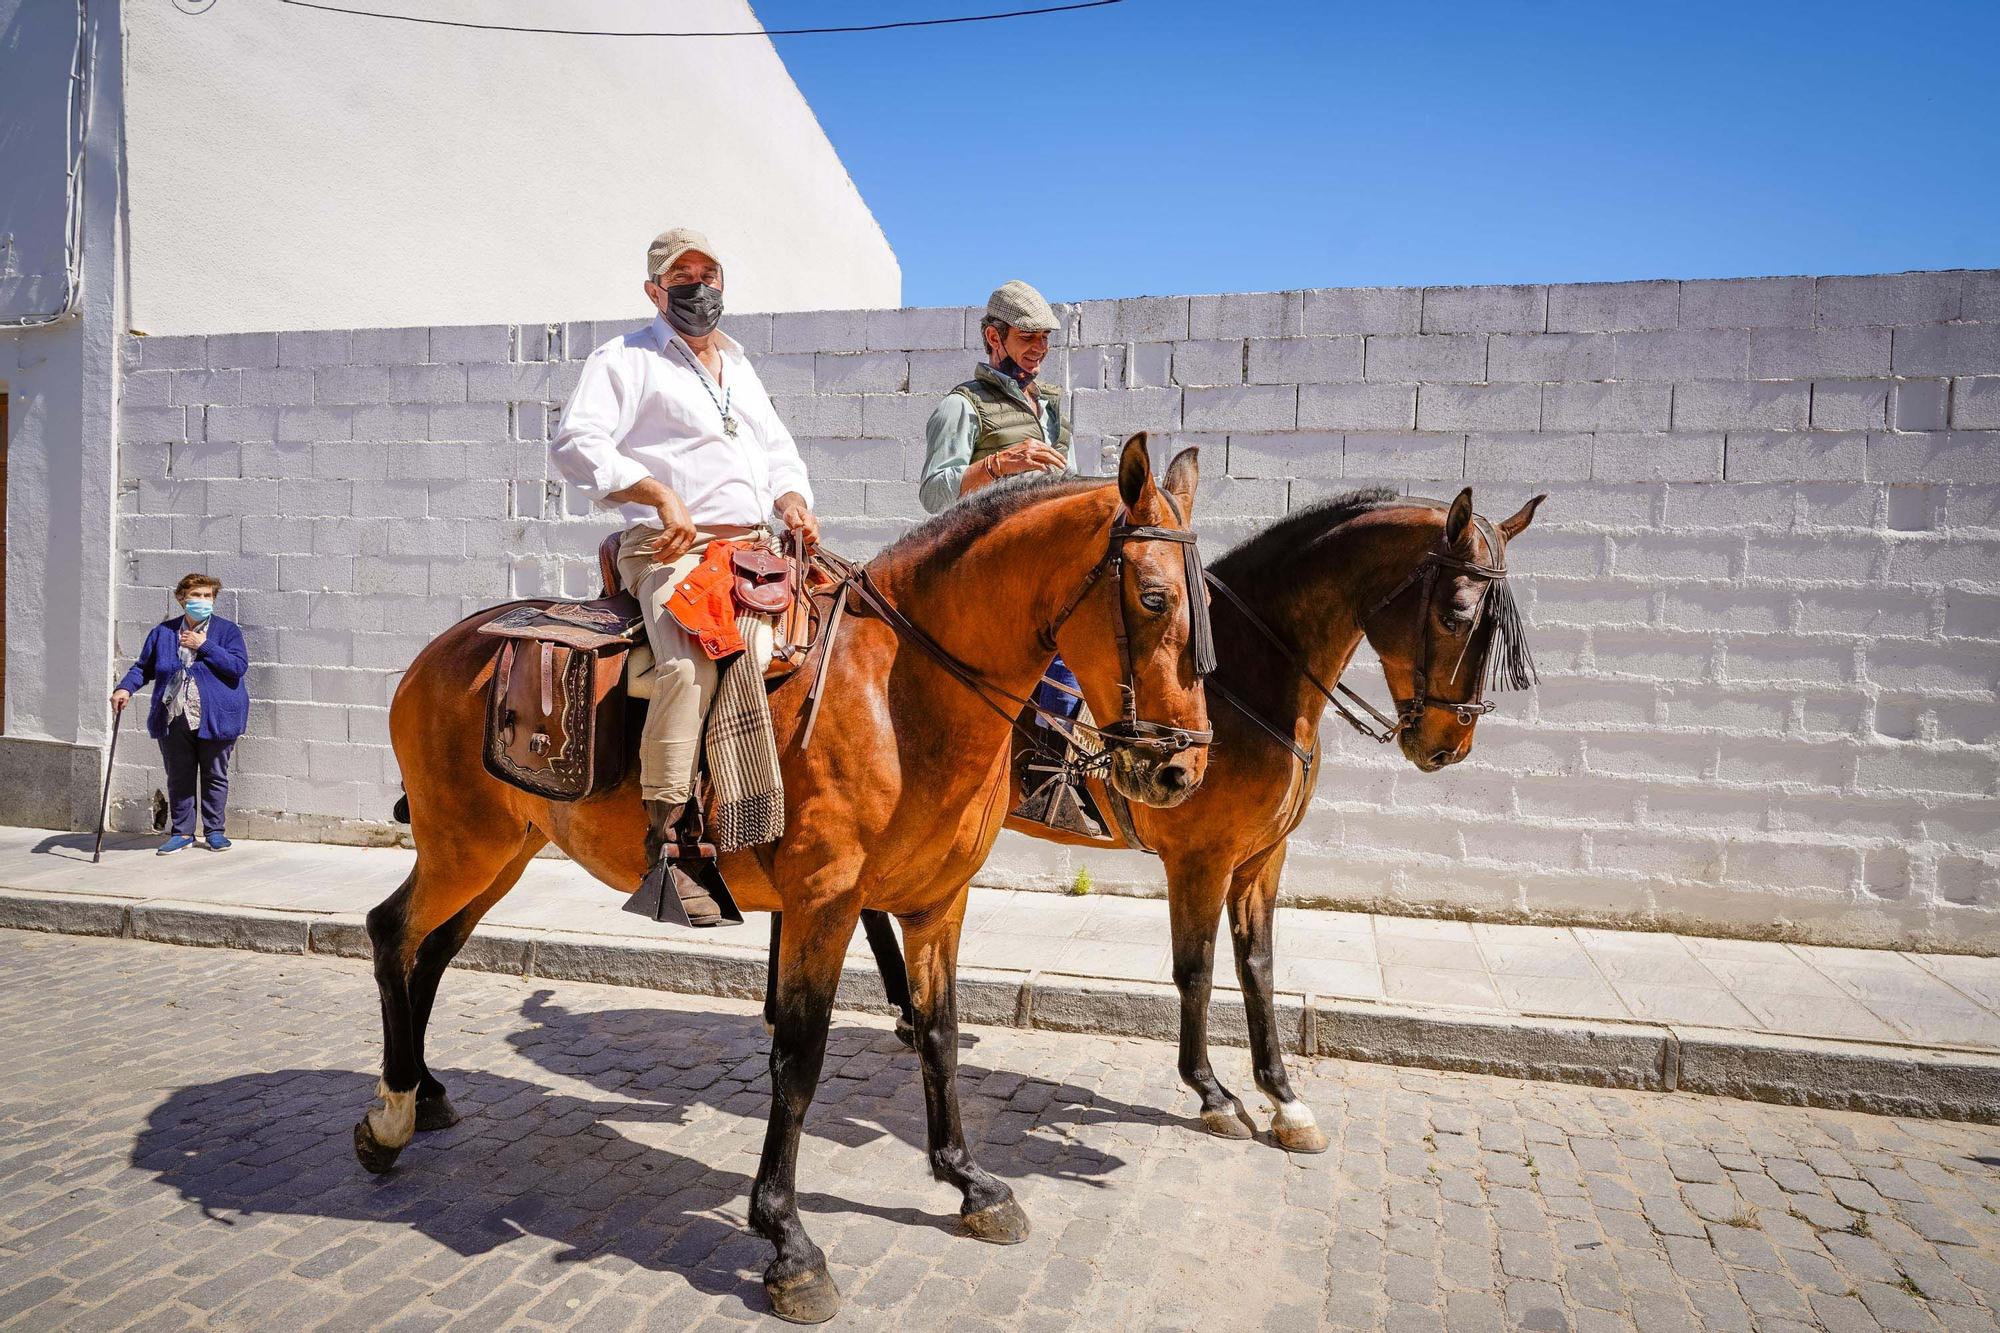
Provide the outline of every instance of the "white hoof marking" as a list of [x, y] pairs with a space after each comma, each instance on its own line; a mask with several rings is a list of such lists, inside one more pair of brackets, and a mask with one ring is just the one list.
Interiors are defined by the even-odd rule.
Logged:
[[1310, 1108], [1302, 1102], [1273, 1103], [1273, 1130], [1295, 1131], [1316, 1126], [1316, 1120]]
[[414, 1134], [416, 1090], [400, 1093], [390, 1091], [384, 1082], [378, 1082], [377, 1094], [383, 1105], [370, 1110], [367, 1117], [371, 1131], [378, 1142], [389, 1148], [401, 1148], [409, 1142]]

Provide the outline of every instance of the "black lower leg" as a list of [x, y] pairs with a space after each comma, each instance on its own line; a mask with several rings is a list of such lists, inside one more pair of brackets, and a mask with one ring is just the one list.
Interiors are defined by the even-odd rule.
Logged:
[[1268, 898], [1252, 893], [1247, 902], [1242, 896], [1231, 900], [1232, 937], [1252, 1056], [1253, 1076], [1258, 1087], [1276, 1105], [1297, 1100], [1289, 1083], [1274, 1006], [1272, 904]]
[[476, 905], [469, 905], [444, 924], [431, 931], [417, 952], [408, 983], [411, 1012], [411, 1037], [418, 1070], [418, 1129], [443, 1128], [456, 1121], [456, 1113], [450, 1106], [444, 1085], [429, 1070], [424, 1050], [428, 1026], [443, 973], [467, 941], [481, 914]]
[[782, 934], [782, 912], [772, 912], [770, 940], [763, 1017], [767, 1030], [775, 1030], [777, 1019], [777, 984]]
[[1207, 1020], [1212, 985], [1214, 921], [1204, 929], [1175, 927], [1173, 949], [1173, 979], [1180, 996], [1179, 1071], [1183, 1080], [1200, 1098], [1203, 1120], [1213, 1130], [1226, 1133], [1238, 1120], [1235, 1098], [1224, 1089], [1213, 1072], [1208, 1055]]
[[1012, 1188], [976, 1164], [966, 1143], [956, 1085], [958, 1065], [958, 1030], [954, 979], [946, 975], [927, 987], [924, 1002], [916, 1006], [916, 1048], [921, 1058], [926, 1106], [929, 1156], [934, 1177], [958, 1187], [963, 1197], [961, 1213], [972, 1233], [983, 1239], [1009, 1243], [1026, 1238], [1028, 1222], [1014, 1202]]
[[914, 1044], [915, 1013], [912, 1004], [907, 966], [888, 914], [878, 910], [864, 910], [861, 914], [862, 925], [883, 983], [886, 1000], [899, 1011], [898, 1034], [906, 1044]]

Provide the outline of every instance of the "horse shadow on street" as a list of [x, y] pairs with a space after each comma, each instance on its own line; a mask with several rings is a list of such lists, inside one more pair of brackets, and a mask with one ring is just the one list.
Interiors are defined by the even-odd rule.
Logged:
[[[388, 1176], [371, 1176], [353, 1159], [352, 1127], [374, 1096], [375, 1075], [349, 1069], [295, 1068], [244, 1074], [179, 1088], [149, 1114], [130, 1159], [223, 1226], [233, 1215], [292, 1215], [408, 1226], [469, 1260], [493, 1252], [525, 1234], [557, 1243], [550, 1262], [560, 1265], [616, 1255], [644, 1269], [679, 1274], [693, 1290], [767, 1310], [761, 1274], [771, 1250], [742, 1224], [768, 1102], [766, 1036], [756, 1015], [649, 1009], [577, 1012], [553, 1003], [543, 991], [522, 1005], [534, 1027], [508, 1040], [560, 1084], [580, 1083], [605, 1095], [593, 1096], [491, 1072], [434, 1066], [463, 1118], [450, 1128], [417, 1135]], [[1024, 1124], [1119, 1120], [1174, 1127], [1182, 1119], [1037, 1078], [961, 1064], [969, 1137], [984, 1166], [1008, 1178], [1031, 1175], [1100, 1185], [1125, 1159], [1088, 1146], [1027, 1136]], [[893, 1134], [918, 1155], [904, 1180], [923, 1180], [924, 1116], [917, 1060], [886, 1030], [837, 1023], [830, 1035], [826, 1075], [805, 1127], [809, 1139], [856, 1146]], [[868, 1202], [866, 1177], [829, 1175], [824, 1147], [805, 1171], [863, 1199], [819, 1188], [799, 1195], [836, 1266], [854, 1218], [960, 1233], [955, 1195], [937, 1184], [937, 1208]], [[990, 1077], [1040, 1114], [994, 1112], [995, 1098], [973, 1092]], [[710, 1165], [701, 1150], [753, 1160], [748, 1171]], [[911, 1192], [885, 1180], [880, 1194], [907, 1199]], [[980, 1131], [1011, 1120], [992, 1143]]]

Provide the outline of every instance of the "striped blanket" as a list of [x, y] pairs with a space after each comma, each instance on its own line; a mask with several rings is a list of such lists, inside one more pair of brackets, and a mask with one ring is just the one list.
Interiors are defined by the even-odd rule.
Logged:
[[[709, 835], [720, 851], [726, 852], [774, 841], [784, 833], [784, 803], [781, 774], [763, 675], [764, 663], [756, 652], [740, 652], [720, 663], [717, 693], [705, 724], [704, 753], [713, 801]], [[737, 627], [746, 643], [760, 642], [753, 634], [760, 618], [752, 613], [739, 613]]]

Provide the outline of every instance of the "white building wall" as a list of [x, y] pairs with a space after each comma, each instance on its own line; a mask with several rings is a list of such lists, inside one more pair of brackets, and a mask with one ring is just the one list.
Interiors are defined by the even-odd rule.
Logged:
[[[1446, 498], [1470, 484], [1481, 512], [1503, 517], [1538, 490], [1551, 496], [1509, 556], [1543, 684], [1500, 700], [1465, 764], [1430, 776], [1330, 722], [1324, 773], [1285, 870], [1287, 900], [1540, 920], [1569, 919], [1871, 944], [1916, 942], [2000, 951], [2000, 271], [1553, 286], [1303, 291], [1089, 302], [1068, 311], [1073, 337], [1046, 372], [1073, 385], [1079, 450], [1088, 459], [1132, 429], [1203, 450], [1197, 518], [1208, 554], [1316, 499], [1367, 484]], [[253, 658], [251, 731], [239, 748], [231, 827], [294, 837], [383, 839], [398, 776], [385, 722], [394, 677], [431, 635], [463, 614], [514, 595], [589, 593], [606, 525], [549, 473], [546, 431], [585, 354], [619, 326], [574, 324], [133, 339], [126, 356], [121, 645], [133, 649], [180, 573], [205, 566], [229, 582], [222, 609], [243, 623]], [[732, 320], [810, 465], [830, 544], [866, 556], [916, 519], [924, 417], [977, 359], [975, 310], [780, 313]], [[1080, 854], [1007, 834], [982, 874], [983, 882], [1059, 889], [1086, 865], [1100, 888], [1160, 893], [1158, 861], [1135, 854]], [[124, 817], [141, 817], [159, 769], [148, 746], [120, 752]], [[1379, 669], [1357, 660], [1356, 687], [1384, 699]]]
[[[641, 310], [644, 244], [667, 225], [697, 225], [726, 253], [730, 308], [741, 311], [898, 305], [901, 273], [889, 246], [768, 38], [593, 38], [476, 31], [349, 17], [261, 0], [222, 0], [197, 15], [160, 0], [127, 6], [132, 327], [149, 335], [615, 317]], [[579, 0], [524, 9], [487, 0], [430, 0], [400, 8], [433, 16], [609, 29], [755, 29], [760, 25], [745, 0]]]
[[[121, 37], [117, 5], [104, 0], [90, 6], [90, 131], [85, 150], [81, 304], [75, 316], [45, 327], [0, 331], [0, 392], [8, 396], [5, 725], [0, 725], [0, 787], [7, 819], [61, 827], [81, 822], [95, 811], [109, 713], [112, 527], [118, 472], [115, 413], [122, 320], [118, 254]], [[0, 0], [0, 320], [53, 310], [62, 303], [67, 90], [77, 31], [77, 8], [70, 0]]]

